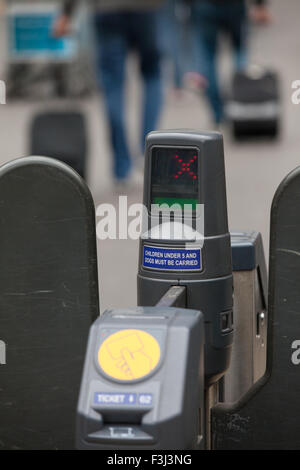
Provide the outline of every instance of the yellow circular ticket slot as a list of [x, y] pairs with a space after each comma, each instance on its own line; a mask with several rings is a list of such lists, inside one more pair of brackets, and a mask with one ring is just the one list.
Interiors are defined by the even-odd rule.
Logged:
[[147, 376], [155, 369], [159, 362], [161, 355], [160, 347], [156, 339], [150, 334], [144, 331], [135, 329], [122, 330], [115, 333], [108, 337], [102, 344], [98, 352], [98, 362], [101, 368], [108, 376], [121, 381], [133, 381]]

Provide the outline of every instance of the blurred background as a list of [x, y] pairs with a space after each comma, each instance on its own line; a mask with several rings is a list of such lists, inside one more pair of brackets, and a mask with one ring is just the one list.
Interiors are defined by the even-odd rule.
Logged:
[[[0, 79], [6, 83], [6, 105], [0, 105], [0, 164], [22, 156], [41, 154], [60, 158], [69, 163], [84, 176], [92, 192], [96, 205], [109, 202], [118, 206], [118, 195], [128, 195], [129, 203], [142, 202], [143, 141], [146, 133], [154, 129], [189, 128], [221, 131], [224, 135], [230, 230], [237, 231], [253, 229], [262, 232], [267, 254], [269, 245], [269, 226], [271, 202], [277, 186], [287, 173], [299, 165], [300, 127], [300, 107], [292, 103], [292, 83], [300, 78], [299, 54], [300, 40], [299, 23], [300, 5], [298, 0], [275, 0], [247, 2], [240, 0], [141, 0], [137, 1], [99, 0], [95, 2], [8, 0], [0, 0]], [[109, 307], [124, 307], [136, 304], [136, 278], [138, 259], [138, 242], [127, 240], [98, 241], [101, 311]]]

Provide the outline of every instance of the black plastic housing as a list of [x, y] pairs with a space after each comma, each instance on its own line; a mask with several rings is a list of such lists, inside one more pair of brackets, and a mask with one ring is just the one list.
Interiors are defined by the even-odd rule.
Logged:
[[[149, 134], [146, 143], [144, 203], [148, 210], [148, 234], [142, 236], [140, 244], [140, 256], [138, 278], [138, 306], [154, 306], [172, 285], [186, 286], [187, 292], [187, 308], [200, 310], [204, 313], [206, 338], [205, 355], [205, 376], [207, 385], [217, 381], [225, 372], [229, 366], [233, 337], [233, 287], [231, 246], [228, 225], [225, 174], [223, 139], [222, 135], [216, 132], [202, 132], [179, 130], [172, 131], [154, 132]], [[202, 258], [202, 270], [195, 272], [156, 270], [144, 266], [144, 246], [167, 248], [184, 248], [188, 240], [177, 240], [155, 239], [151, 238], [151, 228], [160, 223], [159, 218], [151, 217], [151, 167], [152, 149], [158, 146], [164, 147], [185, 148], [192, 147], [198, 149], [200, 158], [198, 167], [199, 203], [204, 205], [204, 244], [201, 252]], [[196, 217], [191, 223], [196, 226]]]

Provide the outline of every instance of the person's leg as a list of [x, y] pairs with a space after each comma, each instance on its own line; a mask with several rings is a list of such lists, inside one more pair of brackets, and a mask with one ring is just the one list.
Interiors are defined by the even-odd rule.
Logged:
[[209, 102], [213, 111], [215, 122], [218, 124], [223, 120], [223, 102], [219, 86], [217, 67], [217, 52], [219, 25], [218, 6], [208, 1], [208, 2], [203, 1], [195, 4], [193, 15], [194, 15], [194, 24], [195, 32], [198, 42], [198, 51], [200, 55], [199, 66], [199, 71], [206, 79], [208, 84], [206, 92]]
[[[169, 22], [164, 26], [167, 28], [169, 39], [169, 56], [172, 62], [173, 70], [173, 86], [178, 90], [183, 88], [183, 83], [184, 75], [186, 71], [186, 67], [188, 52], [186, 48], [187, 38], [186, 25], [189, 11], [188, 7], [183, 0], [168, 0], [168, 12]], [[160, 30], [159, 33], [159, 37], [164, 32]]]
[[226, 23], [229, 34], [233, 45], [234, 51], [235, 66], [237, 70], [242, 70], [246, 68], [248, 61], [248, 49], [247, 45], [248, 33], [248, 21], [247, 8], [245, 3], [241, 2], [238, 4], [227, 5], [225, 14], [226, 16]]
[[98, 57], [98, 78], [103, 91], [108, 118], [112, 145], [114, 156], [114, 176], [118, 179], [125, 179], [129, 174], [131, 167], [131, 163], [126, 134], [124, 114], [125, 113], [124, 96], [125, 72], [125, 67], [127, 48], [126, 35], [123, 34], [123, 25], [124, 19], [121, 14], [98, 14], [95, 18], [95, 25], [96, 39], [99, 46]]
[[142, 148], [144, 149], [146, 135], [150, 132], [156, 129], [162, 108], [163, 96], [161, 70], [161, 51], [159, 45], [159, 39], [157, 33], [157, 23], [159, 11], [149, 11], [151, 12], [131, 13], [131, 20], [130, 24], [132, 37], [134, 44], [140, 58], [141, 71], [144, 82], [143, 115], [142, 142]]

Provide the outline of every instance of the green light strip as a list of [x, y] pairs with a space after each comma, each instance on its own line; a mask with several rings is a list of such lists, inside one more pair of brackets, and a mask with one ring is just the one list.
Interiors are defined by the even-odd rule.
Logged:
[[197, 199], [190, 198], [160, 197], [155, 197], [154, 200], [154, 204], [160, 205], [165, 204], [169, 207], [174, 206], [172, 205], [178, 204], [183, 210], [185, 205], [189, 205], [192, 206], [192, 210], [196, 210], [196, 206], [198, 202]]

